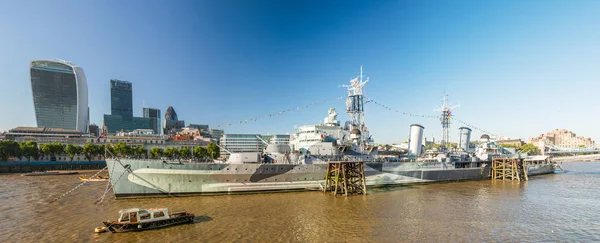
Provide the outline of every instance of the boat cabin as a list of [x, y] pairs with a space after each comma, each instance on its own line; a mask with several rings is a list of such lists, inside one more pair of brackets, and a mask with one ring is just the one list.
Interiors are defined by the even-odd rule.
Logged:
[[170, 218], [167, 208], [159, 208], [145, 209], [132, 208], [119, 211], [119, 216], [118, 223], [138, 223], [149, 222], [166, 219]]

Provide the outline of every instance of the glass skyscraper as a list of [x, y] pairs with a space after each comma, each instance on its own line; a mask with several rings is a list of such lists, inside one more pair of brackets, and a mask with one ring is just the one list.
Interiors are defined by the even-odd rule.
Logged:
[[131, 82], [114, 79], [110, 79], [111, 97], [111, 114], [104, 114], [103, 129], [106, 129], [107, 133], [112, 134], [122, 131], [132, 131], [138, 129], [153, 129], [151, 126], [151, 119], [144, 117], [134, 117], [133, 114], [132, 89], [132, 84]]
[[123, 81], [115, 79], [110, 79], [111, 95], [111, 115], [120, 115], [125, 119], [133, 117], [132, 92], [132, 83], [127, 81]]
[[152, 129], [153, 130], [155, 134], [161, 134], [160, 110], [155, 108], [143, 108], [143, 117], [149, 119], [149, 123], [150, 129]]
[[69, 62], [61, 60], [36, 60], [30, 62], [30, 72], [35, 114], [38, 127], [61, 128], [71, 130], [78, 130], [86, 134], [89, 117], [88, 106], [88, 94], [86, 77], [82, 68], [74, 65]]

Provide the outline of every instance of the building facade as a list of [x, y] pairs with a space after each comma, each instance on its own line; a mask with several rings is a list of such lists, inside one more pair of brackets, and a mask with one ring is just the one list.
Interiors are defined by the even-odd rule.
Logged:
[[169, 106], [166, 111], [163, 123], [163, 133], [166, 134], [175, 135], [177, 131], [178, 130], [184, 127], [185, 127], [185, 121], [183, 120], [179, 120], [176, 112], [172, 106]]
[[88, 127], [88, 133], [93, 136], [99, 136], [100, 132], [99, 134], [99, 127], [95, 124], [90, 124]]
[[124, 81], [116, 79], [110, 79], [111, 103], [111, 115], [119, 115], [126, 119], [133, 117], [132, 90], [132, 83], [128, 81]]
[[160, 110], [155, 108], [143, 108], [143, 117], [149, 119], [149, 123], [150, 129], [152, 129], [153, 130], [155, 134], [160, 134], [162, 133], [161, 126], [161, 117]]
[[69, 130], [78, 130], [86, 134], [89, 117], [88, 106], [88, 93], [86, 77], [82, 68], [74, 65], [69, 62], [60, 60], [36, 60], [30, 62], [30, 74], [34, 106], [36, 117], [37, 127], [61, 128]]
[[110, 134], [114, 134], [118, 132], [127, 132], [139, 129], [151, 129], [151, 119], [143, 117], [133, 117], [132, 96], [132, 86], [131, 82], [114, 79], [110, 79], [111, 95], [111, 114], [105, 114], [102, 126], [103, 130]]
[[529, 143], [533, 143], [536, 144], [541, 141], [552, 144], [555, 146], [564, 148], [568, 148], [591, 147], [595, 145], [594, 141], [589, 138], [581, 137], [577, 137], [576, 134], [571, 131], [564, 129], [557, 129], [545, 134], [541, 134], [540, 136], [536, 137], [530, 139]]
[[[260, 138], [259, 140], [260, 134], [224, 134], [220, 139], [220, 146], [234, 153], [253, 152], [263, 152], [263, 143]], [[228, 155], [229, 153], [221, 148], [220, 155]]]

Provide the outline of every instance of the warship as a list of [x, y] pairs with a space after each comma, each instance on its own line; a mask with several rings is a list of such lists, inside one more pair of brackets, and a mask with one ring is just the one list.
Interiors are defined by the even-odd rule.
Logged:
[[[364, 122], [364, 104], [363, 87], [370, 79], [363, 80], [362, 67], [359, 76], [351, 80], [349, 85], [341, 85], [347, 89], [346, 109], [349, 119], [342, 125], [337, 119], [336, 109], [329, 109], [328, 116], [319, 124], [299, 127], [288, 141], [281, 141], [274, 137], [269, 141], [263, 141], [267, 148], [262, 152], [251, 153], [230, 151], [226, 146], [221, 148], [229, 153], [227, 160], [209, 163], [175, 161], [164, 159], [140, 159], [110, 158], [106, 160], [114, 193], [117, 198], [183, 195], [224, 194], [302, 190], [323, 190], [329, 161], [359, 161], [364, 163], [365, 182], [368, 187], [451, 181], [486, 179], [490, 177], [491, 158], [498, 156], [506, 156], [502, 148], [494, 142], [484, 137], [474, 152], [469, 152], [470, 129], [461, 128], [461, 132], [459, 148], [454, 150], [425, 150], [422, 140], [424, 127], [417, 124], [411, 125], [408, 153], [395, 160], [386, 159], [378, 155], [378, 148]], [[554, 172], [554, 166], [547, 160], [537, 159], [528, 162], [528, 170], [530, 175]]]

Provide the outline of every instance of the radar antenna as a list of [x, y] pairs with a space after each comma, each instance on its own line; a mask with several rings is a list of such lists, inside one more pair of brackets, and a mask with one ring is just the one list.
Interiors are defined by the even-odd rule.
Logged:
[[446, 148], [448, 147], [449, 139], [449, 130], [451, 122], [450, 122], [452, 114], [452, 110], [457, 108], [461, 105], [451, 105], [447, 103], [448, 98], [447, 100], [448, 95], [444, 94], [443, 98], [443, 102], [441, 107], [434, 109], [434, 111], [439, 112], [441, 112], [440, 120], [442, 125], [442, 134], [441, 145]]

